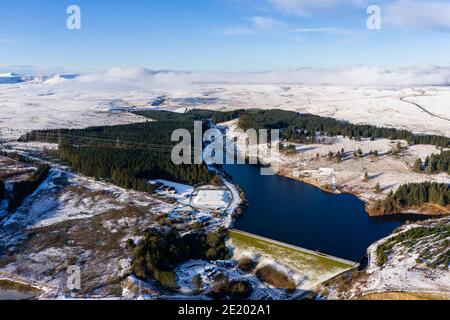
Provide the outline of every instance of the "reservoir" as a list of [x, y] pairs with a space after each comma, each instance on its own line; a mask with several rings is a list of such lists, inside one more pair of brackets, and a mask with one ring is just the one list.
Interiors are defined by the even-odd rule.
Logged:
[[325, 192], [315, 187], [299, 181], [279, 176], [260, 176], [260, 167], [249, 165], [225, 165], [224, 169], [231, 176], [234, 183], [242, 187], [250, 204], [249, 208], [244, 211], [244, 215], [234, 224], [237, 229], [290, 244], [332, 255], [338, 257], [358, 262], [365, 256], [368, 246], [380, 239], [387, 236], [411, 217], [401, 216], [379, 217], [369, 217], [365, 210], [364, 202], [352, 195], [346, 194], [338, 195]]
[[31, 299], [35, 297], [35, 295], [31, 293], [27, 293], [13, 290], [4, 290], [0, 289], [0, 301], [11, 300], [26, 300]]

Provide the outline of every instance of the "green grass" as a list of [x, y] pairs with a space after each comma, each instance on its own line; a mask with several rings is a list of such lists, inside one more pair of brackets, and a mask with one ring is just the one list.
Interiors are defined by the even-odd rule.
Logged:
[[277, 244], [276, 244], [232, 231], [230, 231], [230, 237], [232, 245], [239, 251], [246, 251], [253, 252], [265, 258], [271, 259], [292, 269], [308, 277], [308, 282], [315, 283], [324, 281], [336, 275], [352, 268], [353, 265], [334, 260], [333, 259], [297, 250]]

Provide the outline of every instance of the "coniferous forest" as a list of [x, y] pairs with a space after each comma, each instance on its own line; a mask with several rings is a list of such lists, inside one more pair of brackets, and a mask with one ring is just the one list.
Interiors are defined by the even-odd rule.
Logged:
[[443, 184], [427, 182], [422, 183], [413, 183], [400, 186], [396, 192], [389, 195], [384, 200], [380, 200], [374, 203], [370, 209], [374, 213], [385, 214], [398, 213], [405, 209], [417, 207], [427, 204], [434, 204], [443, 207], [450, 205], [450, 188], [448, 184]]
[[155, 111], [148, 114], [154, 121], [127, 125], [96, 127], [78, 130], [48, 130], [34, 131], [21, 138], [25, 141], [60, 142], [58, 157], [77, 171], [96, 178], [109, 180], [118, 186], [139, 191], [150, 192], [154, 187], [146, 182], [150, 179], [163, 179], [192, 184], [202, 184], [209, 183], [213, 177], [206, 165], [175, 165], [171, 159], [171, 149], [179, 142], [171, 142], [171, 136], [174, 130], [181, 129], [187, 129], [193, 137], [194, 121], [202, 121], [204, 130], [208, 128], [207, 117], [194, 114], [178, 114], [169, 112]]
[[446, 172], [450, 175], [450, 151], [443, 151], [438, 154], [433, 154], [426, 158], [424, 166], [422, 164], [422, 159], [418, 159], [415, 166], [415, 170], [419, 172], [435, 173]]
[[400, 186], [398, 190], [395, 192], [394, 197], [398, 202], [401, 207], [410, 207], [419, 206], [423, 204], [428, 203], [436, 204], [441, 206], [445, 206], [450, 204], [450, 187], [446, 184], [441, 184], [435, 183], [425, 182], [423, 183], [417, 183], [407, 184]]
[[434, 145], [438, 147], [450, 147], [450, 138], [444, 136], [430, 135], [415, 135], [410, 131], [391, 128], [378, 127], [370, 125], [357, 125], [347, 122], [329, 118], [308, 114], [302, 114], [290, 111], [276, 110], [268, 110], [266, 111], [252, 111], [241, 114], [239, 118], [239, 127], [244, 130], [251, 129], [280, 129], [282, 134], [281, 138], [291, 142], [300, 143], [316, 143], [317, 131], [326, 136], [336, 136], [341, 135], [346, 137], [358, 139], [365, 138], [373, 138], [371, 139], [384, 138], [394, 140], [405, 140], [411, 144], [421, 144]]

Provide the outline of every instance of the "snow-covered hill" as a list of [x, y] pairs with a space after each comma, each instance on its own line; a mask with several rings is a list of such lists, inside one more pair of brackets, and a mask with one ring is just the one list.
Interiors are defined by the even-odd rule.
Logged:
[[[320, 79], [316, 70], [300, 70], [282, 73], [237, 74], [211, 73], [197, 73], [149, 70], [141, 68], [115, 68], [103, 73], [82, 75], [66, 74], [52, 76], [28, 77], [6, 74], [2, 80], [11, 82], [0, 85], [0, 134], [5, 138], [17, 138], [28, 130], [48, 128], [79, 128], [97, 125], [111, 125], [146, 121], [125, 111], [136, 108], [175, 110], [186, 110], [190, 108], [225, 110], [242, 108], [283, 109], [332, 117], [360, 124], [368, 123], [380, 126], [408, 129], [420, 134], [440, 134], [450, 136], [450, 86], [419, 86], [412, 88], [408, 86], [417, 82], [417, 73], [411, 71], [391, 73], [370, 70], [336, 71], [333, 77], [331, 72], [325, 72]], [[331, 83], [340, 74], [346, 84], [362, 73], [380, 85], [363, 86], [349, 85], [322, 85], [318, 83], [321, 78]], [[445, 83], [446, 70], [434, 70], [432, 74], [428, 72], [423, 83], [432, 84]], [[405, 78], [405, 86], [398, 86], [402, 74]], [[309, 74], [311, 85], [306, 81]], [[282, 84], [282, 80], [290, 82]]]

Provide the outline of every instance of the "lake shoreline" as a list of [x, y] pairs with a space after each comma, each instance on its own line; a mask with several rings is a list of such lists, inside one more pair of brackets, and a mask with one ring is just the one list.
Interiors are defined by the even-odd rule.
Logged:
[[336, 195], [340, 195], [347, 194], [355, 196], [360, 200], [364, 202], [366, 206], [366, 212], [369, 217], [377, 217], [400, 216], [408, 216], [415, 215], [419, 217], [440, 218], [448, 216], [450, 213], [448, 212], [443, 212], [444, 208], [440, 211], [431, 212], [426, 210], [430, 207], [426, 205], [415, 208], [411, 208], [405, 209], [400, 212], [394, 213], [378, 213], [375, 211], [369, 209], [375, 202], [374, 200], [370, 201], [366, 199], [356, 192], [345, 190], [338, 190], [340, 189], [332, 190], [326, 188], [317, 181], [313, 179], [303, 178], [297, 177], [287, 174], [283, 174], [277, 173], [278, 176], [287, 178], [305, 183], [321, 190], [327, 193]]
[[[224, 170], [232, 179], [233, 184], [238, 185], [243, 189], [250, 205], [235, 223], [235, 228], [254, 234], [286, 243], [340, 257], [353, 261], [361, 261], [366, 253], [367, 247], [374, 242], [389, 235], [394, 230], [405, 223], [409, 217], [396, 215], [381, 217], [370, 217], [365, 210], [365, 203], [351, 193], [332, 192], [312, 183], [281, 174], [270, 176], [260, 176], [259, 165], [225, 165]], [[408, 220], [417, 220], [414, 216]]]

